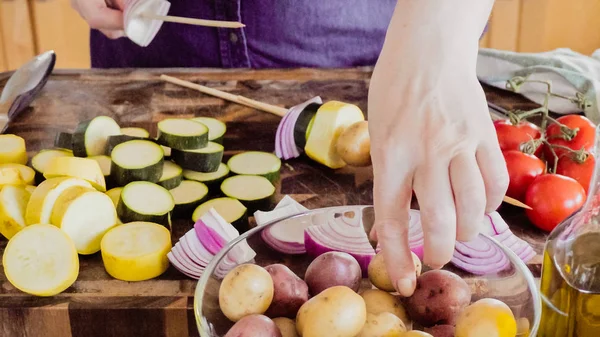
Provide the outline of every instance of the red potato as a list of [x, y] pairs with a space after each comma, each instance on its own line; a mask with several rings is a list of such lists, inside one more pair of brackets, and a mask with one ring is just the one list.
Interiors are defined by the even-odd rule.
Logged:
[[361, 267], [354, 257], [349, 254], [341, 252], [329, 252], [321, 255], [314, 259], [307, 269], [305, 275], [305, 280], [308, 285], [311, 295], [314, 296], [331, 287], [338, 286], [345, 286], [357, 292], [359, 289], [362, 278], [362, 274]]
[[269, 318], [263, 315], [253, 314], [244, 317], [235, 323], [230, 330], [226, 333], [225, 337], [282, 337], [282, 334], [276, 324]]
[[308, 285], [290, 269], [286, 266], [282, 264], [275, 264], [264, 267], [273, 279], [274, 287], [274, 294], [273, 299], [269, 308], [265, 314], [270, 317], [282, 317], [295, 318], [299, 309], [308, 299]]
[[407, 308], [410, 317], [424, 327], [428, 327], [445, 324], [453, 325], [456, 321], [458, 314], [471, 302], [471, 290], [467, 283], [457, 275], [451, 272], [444, 270], [432, 270], [422, 274], [417, 280], [416, 290], [412, 296], [407, 299]]
[[425, 328], [424, 331], [430, 334], [434, 337], [454, 337], [455, 335], [455, 327], [451, 325], [437, 325], [430, 328]]

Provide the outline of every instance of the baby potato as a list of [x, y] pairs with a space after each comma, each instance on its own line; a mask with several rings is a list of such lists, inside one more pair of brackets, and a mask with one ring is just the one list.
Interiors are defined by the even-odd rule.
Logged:
[[346, 286], [335, 286], [326, 289], [303, 304], [298, 313], [296, 320], [296, 328], [300, 336], [305, 337], [320, 337], [325, 336], [348, 337], [354, 337], [359, 334], [366, 322], [367, 315], [365, 302], [354, 290]]
[[272, 302], [265, 314], [269, 317], [282, 317], [295, 318], [298, 310], [308, 299], [308, 285], [290, 269], [286, 266], [282, 264], [275, 264], [264, 267], [271, 276], [274, 286], [274, 294]]
[[517, 323], [511, 310], [506, 304], [499, 300], [491, 298], [485, 298], [477, 301], [468, 306], [460, 313], [456, 322], [455, 337], [486, 337], [490, 336], [505, 337], [514, 337], [517, 333]]
[[263, 315], [259, 315], [253, 314], [254, 315], [249, 315], [242, 318], [234, 324], [232, 328], [226, 333], [225, 337], [283, 337], [277, 325], [269, 318]]
[[297, 334], [295, 322], [291, 319], [286, 317], [277, 317], [279, 318], [274, 318], [273, 321], [279, 329], [281, 333], [282, 337], [298, 337], [298, 334]]
[[368, 130], [368, 121], [361, 121], [348, 126], [340, 135], [336, 143], [336, 150], [338, 154], [346, 164], [353, 166], [368, 166], [371, 164], [370, 149], [370, 136]]
[[455, 335], [455, 327], [451, 325], [437, 325], [430, 328], [425, 328], [424, 331], [434, 336], [435, 337], [454, 337]]
[[407, 299], [407, 309], [410, 317], [424, 327], [428, 327], [439, 324], [448, 324], [452, 325], [456, 322], [457, 314], [471, 302], [471, 290], [467, 283], [457, 275], [451, 272], [444, 270], [430, 270], [418, 277], [415, 291], [412, 296]]
[[362, 278], [362, 273], [361, 268], [357, 260], [350, 254], [342, 252], [327, 252], [314, 259], [308, 267], [305, 274], [305, 280], [310, 290], [310, 294], [314, 296], [326, 289], [335, 286], [345, 286], [355, 291], [359, 290], [360, 285]]
[[385, 312], [391, 313], [401, 319], [406, 327], [409, 328], [412, 326], [411, 322], [402, 303], [400, 298], [389, 293], [378, 289], [369, 289], [360, 293], [366, 305], [367, 312], [376, 315]]
[[[371, 261], [368, 267], [368, 276], [370, 281], [373, 285], [379, 289], [390, 292], [395, 292], [396, 290], [394, 286], [391, 281], [385, 265], [384, 259], [383, 252], [380, 251]], [[411, 253], [415, 267], [416, 277], [420, 276], [422, 269], [422, 264], [419, 258], [415, 253], [411, 252]]]
[[366, 322], [358, 337], [401, 337], [403, 332], [408, 331], [400, 318], [388, 312], [383, 312], [378, 314], [374, 314], [368, 313]]
[[264, 314], [271, 304], [274, 294], [274, 286], [273, 281], [269, 273], [263, 268], [254, 264], [242, 264], [231, 270], [222, 281], [219, 291], [219, 306], [224, 315], [233, 322], [239, 321], [242, 317], [253, 314]]

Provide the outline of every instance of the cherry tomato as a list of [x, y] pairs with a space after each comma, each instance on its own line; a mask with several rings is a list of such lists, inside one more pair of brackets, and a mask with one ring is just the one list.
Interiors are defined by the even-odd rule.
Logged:
[[[557, 119], [558, 122], [571, 129], [579, 129], [576, 134], [570, 141], [562, 138], [556, 138], [563, 136], [559, 125], [552, 123], [546, 128], [546, 137], [550, 144], [564, 146], [574, 150], [584, 149], [589, 151], [594, 147], [595, 133], [595, 125], [586, 117], [579, 115], [566, 115]], [[566, 150], [554, 147], [554, 150], [559, 158], [564, 154], [569, 152]], [[547, 161], [552, 161], [554, 158], [550, 149], [546, 149], [545, 153]]]
[[589, 189], [595, 166], [595, 157], [589, 153], [583, 162], [578, 162], [575, 154], [568, 154], [561, 156], [557, 164], [556, 173], [562, 175], [570, 177], [574, 179], [581, 184], [587, 194]]
[[532, 210], [526, 209], [526, 214], [530, 221], [537, 227], [548, 232], [552, 231], [555, 227], [569, 216], [582, 207], [586, 198], [585, 190], [577, 181], [572, 178], [556, 174], [544, 174], [537, 177], [530, 185], [526, 193], [525, 202]]
[[526, 121], [521, 121], [518, 125], [514, 125], [508, 120], [499, 120], [494, 122], [495, 127], [500, 147], [502, 151], [516, 150], [520, 150], [521, 144], [529, 141], [532, 139], [536, 139], [540, 138], [541, 134], [540, 128], [534, 124]]
[[514, 150], [504, 152], [504, 156], [506, 163], [510, 181], [506, 195], [515, 199], [523, 201], [528, 187], [535, 178], [545, 172], [545, 163], [536, 156]]

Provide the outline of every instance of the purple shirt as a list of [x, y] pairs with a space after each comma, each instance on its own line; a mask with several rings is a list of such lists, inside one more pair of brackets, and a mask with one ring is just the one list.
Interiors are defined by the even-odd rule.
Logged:
[[110, 40], [94, 29], [91, 33], [91, 45], [92, 67], [104, 68], [127, 67], [207, 67], [230, 68], [259, 68], [315, 67], [326, 68], [364, 66], [374, 65], [379, 55], [392, 14], [398, 0], [247, 0], [172, 0], [169, 15], [230, 21], [240, 21], [247, 26], [242, 29], [227, 29], [195, 26], [165, 22], [149, 47], [140, 47], [126, 38]]

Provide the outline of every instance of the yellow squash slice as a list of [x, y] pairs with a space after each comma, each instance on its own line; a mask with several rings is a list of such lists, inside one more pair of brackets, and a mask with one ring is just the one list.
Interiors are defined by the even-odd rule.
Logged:
[[10, 163], [8, 164], [0, 164], [0, 170], [7, 169], [15, 169], [19, 171], [21, 179], [22, 180], [24, 184], [31, 185], [35, 184], [34, 183], [35, 177], [35, 171], [31, 168], [25, 165], [19, 164]]
[[103, 193], [83, 186], [73, 186], [64, 191], [57, 199], [52, 212], [50, 223], [60, 228], [72, 239], [79, 254], [86, 255], [93, 254], [99, 251], [102, 238], [108, 230], [117, 225], [117, 214], [113, 203], [110, 197]]
[[2, 168], [4, 169], [0, 169], [0, 190], [3, 186], [10, 185], [25, 185], [25, 183], [22, 178], [19, 170], [15, 168]]
[[26, 148], [25, 140], [21, 137], [11, 134], [7, 134], [3, 135], [0, 135], [0, 164], [9, 163], [13, 163], [25, 165], [27, 163], [28, 159]]
[[114, 278], [125, 281], [141, 281], [151, 279], [159, 276], [166, 271], [169, 265], [167, 255], [172, 247], [170, 233], [168, 229], [161, 225], [147, 222], [131, 222], [116, 227], [110, 230], [104, 237], [101, 244], [101, 252], [104, 265], [107, 272]]
[[316, 113], [313, 124], [304, 149], [308, 157], [332, 169], [337, 169], [346, 166], [346, 164], [337, 153], [336, 143], [338, 138], [344, 129], [357, 122], [364, 121], [364, 116], [362, 112], [356, 105], [335, 101], [329, 101], [322, 105]]
[[51, 159], [44, 173], [44, 177], [47, 179], [58, 177], [73, 177], [83, 179], [91, 183], [93, 187], [102, 192], [106, 192], [106, 185], [103, 173], [97, 161], [88, 158], [74, 157], [56, 157]]
[[26, 227], [15, 235], [8, 243], [4, 252], [3, 259], [4, 272], [9, 282], [18, 289], [26, 293], [38, 296], [53, 296], [62, 292], [71, 286], [77, 278], [79, 273], [79, 260], [74, 244], [66, 234], [55, 226], [42, 224], [38, 224]]
[[28, 225], [39, 224], [50, 224], [52, 211], [59, 196], [67, 189], [74, 186], [81, 186], [92, 190], [92, 185], [85, 180], [77, 178], [63, 177], [56, 178], [52, 178], [44, 181], [34, 190], [28, 203], [25, 216], [25, 220]]
[[11, 185], [3, 187], [0, 193], [0, 234], [10, 240], [12, 237], [26, 226], [25, 217], [25, 212], [27, 204], [30, 198], [31, 194], [24, 186], [16, 186]]

